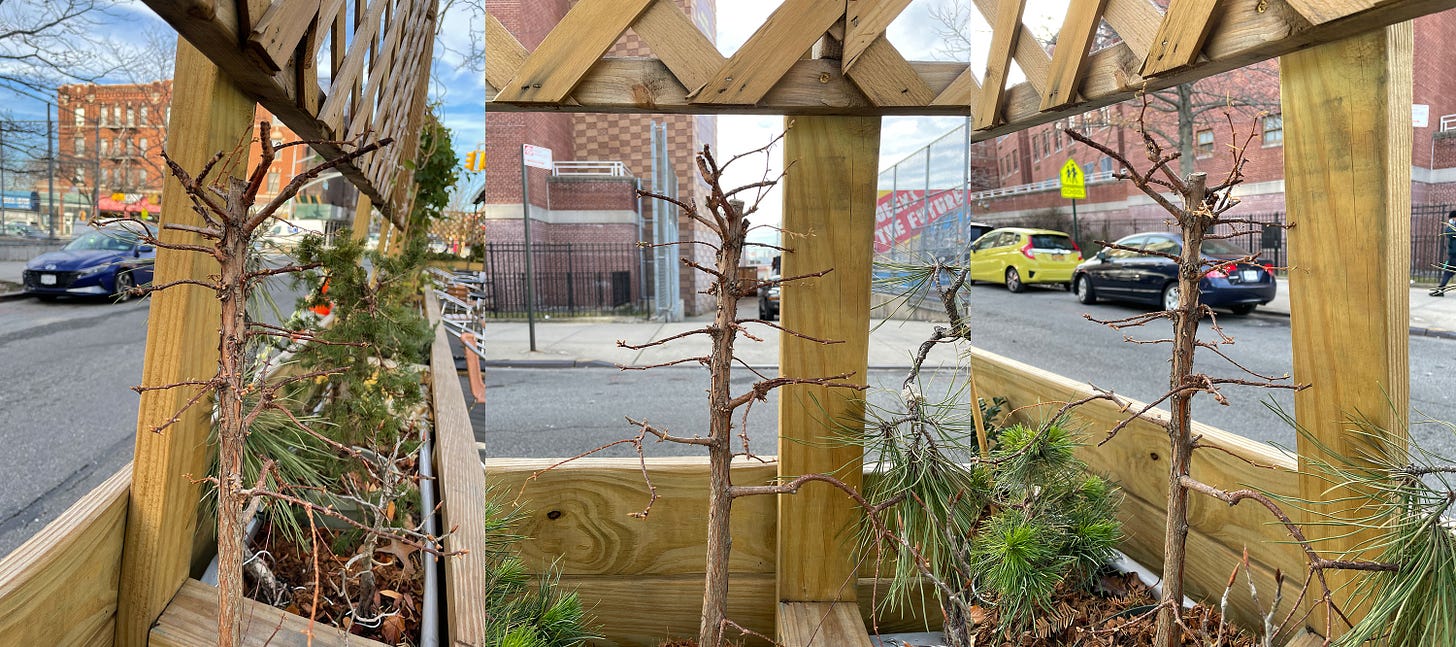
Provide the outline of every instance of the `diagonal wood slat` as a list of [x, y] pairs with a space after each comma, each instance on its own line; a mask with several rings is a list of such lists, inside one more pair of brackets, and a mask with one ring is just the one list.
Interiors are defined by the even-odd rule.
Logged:
[[698, 88], [709, 82], [715, 72], [725, 64], [726, 60], [713, 44], [694, 24], [673, 0], [656, 0], [632, 26], [633, 30], [687, 88]]
[[842, 62], [844, 71], [848, 73], [858, 60], [886, 30], [908, 5], [911, 0], [847, 0], [845, 16], [846, 32], [843, 42]]
[[998, 124], [1001, 120], [1000, 111], [1013, 51], [1023, 30], [1021, 22], [1026, 0], [1000, 0], [995, 20], [986, 73], [983, 78], [981, 91], [976, 103], [975, 129], [983, 130]]
[[1084, 72], [1090, 46], [1101, 21], [1101, 13], [1107, 0], [1071, 0], [1064, 22], [1059, 33], [1053, 54], [1048, 80], [1040, 110], [1046, 110], [1065, 106], [1074, 102], [1077, 97], [1077, 87]]
[[[1030, 84], [1039, 93], [1045, 91], [1050, 59], [1044, 48], [1033, 38], [1018, 39], [1014, 49], [1014, 59]], [[990, 26], [997, 26], [1000, 7], [997, 0], [974, 0], [976, 7]], [[1027, 30], [1023, 23], [1021, 30]]]
[[886, 38], [881, 34], [858, 58], [854, 66], [846, 70], [846, 74], [875, 106], [914, 106], [925, 105], [934, 99], [935, 95], [924, 81]]
[[1213, 28], [1213, 16], [1219, 0], [1171, 0], [1168, 11], [1164, 16], [1152, 46], [1139, 73], [1145, 77], [1155, 76], [1190, 65], [1196, 60]]
[[794, 64], [806, 52], [844, 15], [844, 0], [786, 0], [769, 18], [713, 76], [712, 80], [693, 93], [692, 98], [696, 103], [713, 104], [751, 105], [760, 101]]
[[[981, 92], [981, 85], [975, 76], [972, 68], [968, 66], [946, 87], [942, 90], [930, 104], [932, 106], [953, 109], [958, 106], [965, 106], [969, 111], [971, 105]], [[974, 118], [974, 109], [970, 112]]]
[[321, 0], [277, 0], [271, 5], [254, 26], [248, 38], [248, 44], [256, 60], [274, 73], [282, 70], [288, 59], [297, 47], [321, 9]]
[[615, 44], [618, 39], [655, 0], [581, 0], [566, 15], [503, 88], [496, 100], [506, 102], [529, 103], [557, 103], [566, 98], [594, 63]]
[[1134, 56], [1139, 60], [1145, 59], [1153, 44], [1161, 18], [1161, 11], [1147, 0], [1107, 0], [1103, 17], [1112, 29], [1129, 47]]
[[485, 58], [486, 72], [486, 81], [490, 88], [498, 89], [505, 86], [529, 56], [529, 52], [523, 47], [509, 30], [492, 14], [487, 14], [486, 21], [485, 37], [491, 51]]
[[1332, 20], [1371, 9], [1380, 4], [1379, 0], [1287, 0], [1288, 4], [1304, 18], [1314, 25], [1319, 25]]
[[364, 69], [367, 55], [383, 9], [389, 3], [384, 0], [376, 0], [367, 10], [367, 16], [357, 30], [340, 67], [331, 80], [331, 91], [318, 114], [319, 118], [335, 132], [343, 131], [342, 122], [347, 107], [352, 97], [357, 110], [358, 100], [354, 93], [343, 91], [355, 84]]

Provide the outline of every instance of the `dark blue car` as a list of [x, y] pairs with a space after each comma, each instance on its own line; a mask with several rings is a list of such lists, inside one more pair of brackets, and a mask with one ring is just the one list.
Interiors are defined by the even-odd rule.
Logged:
[[[1127, 251], [1133, 249], [1179, 255], [1182, 251], [1182, 235], [1169, 233], [1142, 233], [1121, 238], [1115, 244], [1126, 249], [1107, 248], [1076, 267], [1073, 276], [1073, 290], [1081, 303], [1092, 304], [1100, 300], [1116, 300], [1152, 303], [1169, 310], [1177, 306], [1179, 295], [1176, 263], [1164, 257]], [[1201, 253], [1208, 265], [1200, 285], [1201, 303], [1211, 307], [1231, 309], [1235, 314], [1246, 314], [1275, 298], [1277, 287], [1271, 265], [1264, 260], [1246, 261], [1250, 254], [1222, 240], [1204, 240]]]
[[29, 261], [23, 273], [24, 290], [45, 300], [59, 296], [113, 296], [118, 300], [128, 300], [132, 288], [152, 282], [155, 248], [138, 238], [139, 225], [130, 224], [93, 230], [81, 234], [58, 251], [45, 253]]

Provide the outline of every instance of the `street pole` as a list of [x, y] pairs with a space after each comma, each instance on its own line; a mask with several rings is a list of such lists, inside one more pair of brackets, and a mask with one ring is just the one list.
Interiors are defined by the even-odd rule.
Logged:
[[525, 163], [526, 150], [524, 143], [521, 148], [522, 160], [521, 164], [523, 221], [524, 235], [525, 269], [526, 275], [525, 280], [526, 302], [530, 351], [536, 351], [534, 281], [532, 250], [528, 172], [528, 168]]
[[99, 217], [99, 198], [101, 187], [101, 163], [102, 163], [100, 151], [101, 133], [101, 125], [99, 117], [94, 124], [95, 141], [92, 148], [95, 158], [93, 184], [93, 196], [91, 214], [91, 219], [94, 223]]
[[4, 131], [3, 126], [0, 126], [0, 226], [4, 225], [6, 221], [5, 208], [5, 198], [6, 186], [4, 176], [4, 139], [3, 135]]
[[52, 112], [53, 105], [47, 103], [47, 152], [48, 194], [49, 230], [50, 238], [56, 238], [56, 214], [54, 200], [54, 172], [55, 168], [54, 143], [54, 132]]
[[1073, 241], [1075, 242], [1080, 240], [1080, 236], [1076, 206], [1077, 201], [1074, 197], [1071, 201], [1073, 224]]

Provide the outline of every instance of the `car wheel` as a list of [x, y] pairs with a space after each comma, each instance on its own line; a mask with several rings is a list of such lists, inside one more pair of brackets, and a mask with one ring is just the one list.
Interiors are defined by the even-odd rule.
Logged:
[[1177, 282], [1172, 282], [1164, 287], [1162, 294], [1162, 301], [1164, 310], [1170, 311], [1174, 310], [1178, 307], [1180, 298], [1180, 289]]
[[1074, 291], [1080, 303], [1088, 305], [1097, 303], [1098, 298], [1088, 276], [1084, 274], [1077, 277], [1074, 284]]
[[1252, 313], [1257, 306], [1254, 304], [1240, 304], [1231, 307], [1232, 312], [1237, 315], [1246, 315]]
[[130, 271], [117, 271], [114, 281], [115, 288], [113, 295], [114, 299], [118, 302], [123, 302], [127, 301], [133, 296], [132, 291], [135, 287], [135, 281]]
[[1010, 292], [1016, 293], [1020, 293], [1025, 290], [1025, 286], [1022, 281], [1018, 271], [1015, 267], [1008, 267], [1005, 276], [1005, 285]]

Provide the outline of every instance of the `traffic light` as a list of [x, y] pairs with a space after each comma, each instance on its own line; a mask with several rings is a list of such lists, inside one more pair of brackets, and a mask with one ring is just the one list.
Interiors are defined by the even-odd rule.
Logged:
[[478, 169], [476, 167], [477, 163], [477, 151], [471, 151], [466, 154], [464, 168], [468, 171], [474, 171]]
[[474, 170], [479, 171], [485, 170], [486, 164], [486, 153], [483, 149], [477, 152], [476, 163]]

